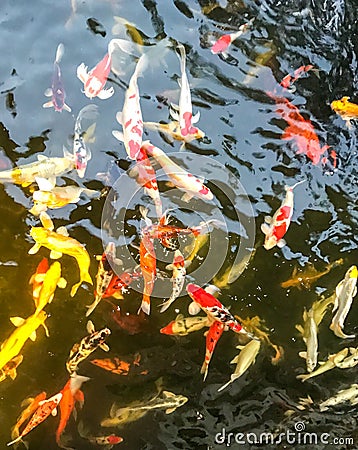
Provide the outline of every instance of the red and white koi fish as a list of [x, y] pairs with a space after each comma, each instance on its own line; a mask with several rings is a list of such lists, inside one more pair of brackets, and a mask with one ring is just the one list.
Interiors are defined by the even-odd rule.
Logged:
[[93, 311], [100, 302], [110, 283], [112, 279], [115, 275], [113, 265], [122, 265], [122, 261], [116, 257], [116, 248], [114, 242], [109, 242], [106, 247], [105, 251], [100, 258], [99, 265], [96, 277], [96, 282], [95, 299], [93, 303], [87, 307], [86, 317], [88, 317]]
[[149, 141], [143, 142], [143, 147], [149, 156], [153, 157], [161, 166], [166, 173], [173, 184], [179, 189], [184, 191], [183, 201], [189, 201], [193, 196], [204, 200], [213, 200], [213, 195], [209, 188], [203, 184], [203, 180], [186, 171], [175, 163], [160, 149], [152, 145]]
[[21, 440], [26, 435], [41, 423], [48, 417], [52, 414], [52, 415], [56, 415], [57, 411], [56, 409], [58, 405], [62, 398], [62, 392], [56, 394], [47, 400], [43, 400], [39, 402], [39, 406], [24, 429], [18, 437], [12, 441], [6, 444], [9, 446], [15, 443]]
[[183, 137], [194, 134], [197, 134], [199, 130], [192, 125], [198, 121], [200, 116], [200, 112], [199, 112], [193, 116], [192, 111], [192, 106], [190, 89], [188, 80], [186, 72], [186, 57], [185, 48], [182, 44], [178, 44], [178, 48], [180, 52], [180, 56], [178, 55], [181, 65], [181, 76], [179, 84], [181, 87], [179, 103], [179, 106], [172, 103], [170, 113], [174, 120], [178, 121], [180, 125], [180, 131]]
[[134, 270], [133, 272], [126, 271], [119, 275], [114, 274], [107, 288], [102, 295], [102, 299], [103, 298], [113, 297], [117, 299], [123, 299], [123, 294], [128, 290], [127, 288], [133, 281], [142, 277], [142, 272]]
[[180, 313], [176, 318], [176, 319], [172, 321], [164, 327], [160, 329], [160, 333], [168, 335], [174, 335], [183, 336], [187, 335], [192, 332], [197, 331], [205, 327], [210, 327], [212, 321], [208, 316], [202, 317], [203, 316], [190, 317], [185, 317]]
[[228, 49], [232, 42], [235, 40], [248, 30], [252, 23], [253, 23], [254, 19], [251, 19], [250, 21], [240, 26], [237, 32], [226, 34], [222, 36], [215, 42], [211, 48], [211, 52], [214, 54], [218, 54], [220, 53], [225, 54], [227, 49]]
[[54, 63], [52, 81], [51, 88], [48, 88], [45, 92], [45, 96], [51, 97], [51, 100], [43, 104], [43, 107], [46, 108], [54, 107], [55, 111], [59, 111], [60, 112], [64, 109], [69, 112], [71, 112], [71, 108], [65, 103], [65, 99], [66, 95], [62, 78], [61, 70], [59, 64], [62, 58], [64, 51], [64, 46], [61, 42], [57, 48], [56, 55]]
[[56, 431], [56, 442], [60, 447], [60, 440], [61, 436], [67, 425], [69, 419], [74, 409], [76, 402], [80, 403], [80, 407], [82, 407], [84, 402], [84, 394], [80, 389], [82, 384], [90, 379], [90, 378], [82, 376], [76, 374], [76, 375], [71, 377], [60, 392], [62, 393], [62, 397], [59, 403], [60, 415], [60, 421], [58, 427]]
[[304, 180], [290, 187], [288, 186], [285, 187], [286, 195], [279, 209], [275, 213], [273, 217], [267, 216], [265, 218], [265, 223], [261, 225], [261, 230], [265, 235], [264, 249], [269, 250], [275, 246], [281, 248], [287, 243], [283, 238], [289, 227], [293, 212], [294, 198], [293, 189], [298, 185], [304, 182]]
[[155, 171], [147, 155], [145, 148], [141, 147], [139, 152], [136, 158], [137, 163], [129, 172], [130, 176], [135, 176], [137, 183], [141, 185], [144, 189], [145, 193], [151, 197], [153, 201], [155, 206], [158, 219], [162, 216], [162, 203], [158, 188]]
[[139, 252], [140, 256], [140, 266], [144, 280], [144, 285], [143, 296], [141, 306], [137, 314], [139, 314], [141, 310], [148, 315], [150, 314], [150, 297], [153, 290], [156, 273], [156, 257], [154, 249], [153, 243], [149, 236], [145, 234], [143, 234], [140, 244], [140, 248]]
[[86, 439], [92, 444], [97, 445], [101, 445], [106, 446], [107, 450], [110, 450], [113, 446], [122, 442], [123, 438], [114, 434], [109, 435], [105, 436], [91, 436], [88, 429], [85, 426], [82, 421], [80, 421], [78, 426], [78, 430], [79, 434], [82, 438]]
[[186, 266], [184, 258], [180, 250], [175, 250], [174, 256], [173, 263], [167, 266], [166, 268], [173, 271], [173, 275], [171, 280], [173, 284], [173, 288], [172, 293], [169, 299], [162, 304], [160, 311], [161, 313], [167, 310], [172, 303], [178, 298], [182, 291], [184, 285], [186, 274]]
[[216, 321], [220, 322], [227, 326], [235, 332], [245, 334], [253, 339], [257, 339], [253, 335], [245, 330], [242, 326], [234, 317], [227, 308], [223, 306], [219, 300], [215, 298], [212, 294], [198, 286], [192, 283], [189, 283], [186, 288], [189, 295], [194, 302], [199, 305], [202, 310], [211, 318]]
[[224, 330], [226, 325], [222, 321], [215, 320], [212, 324], [209, 329], [206, 333], [206, 352], [205, 357], [200, 373], [204, 375], [204, 382], [206, 378], [208, 373], [208, 367], [214, 351], [217, 343], [221, 336]]
[[116, 116], [117, 121], [122, 125], [123, 131], [113, 130], [112, 133], [115, 138], [124, 143], [129, 159], [136, 160], [140, 152], [142, 144], [143, 126], [143, 120], [141, 111], [139, 90], [137, 80], [139, 76], [141, 76], [148, 63], [148, 56], [144, 53], [138, 61], [136, 68], [130, 80], [128, 88], [125, 95], [125, 99], [122, 112], [118, 112]]
[[301, 77], [307, 72], [313, 69], [313, 70], [317, 71], [318, 70], [313, 68], [315, 67], [311, 65], [305, 65], [301, 66], [292, 73], [294, 74], [289, 74], [284, 77], [280, 83], [281, 86], [287, 89], [291, 87], [291, 85]]
[[109, 89], [104, 89], [108, 77], [111, 69], [111, 57], [108, 52], [103, 58], [93, 69], [88, 72], [88, 67], [83, 63], [78, 66], [77, 71], [77, 76], [84, 85], [84, 92], [87, 97], [91, 99], [95, 97], [102, 99], [107, 99], [111, 97], [114, 93], [113, 87], [107, 88]]

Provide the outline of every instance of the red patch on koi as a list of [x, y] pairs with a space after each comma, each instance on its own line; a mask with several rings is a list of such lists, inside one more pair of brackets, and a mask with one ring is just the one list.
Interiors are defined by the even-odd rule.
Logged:
[[275, 227], [273, 233], [274, 236], [279, 240], [284, 236], [286, 232], [288, 227], [286, 222], [280, 225], [276, 226]]
[[277, 221], [282, 221], [289, 218], [290, 216], [291, 211], [291, 207], [289, 206], [284, 206], [279, 209], [280, 213], [276, 218]]
[[137, 155], [140, 150], [140, 146], [139, 143], [135, 142], [134, 140], [130, 140], [128, 143], [128, 144], [130, 151], [130, 155], [132, 159], [135, 159]]
[[124, 125], [125, 129], [126, 128], [131, 124], [132, 120], [131, 117]]
[[231, 42], [231, 38], [230, 34], [227, 34], [222, 36], [212, 45], [211, 52], [215, 54], [225, 51], [227, 49]]

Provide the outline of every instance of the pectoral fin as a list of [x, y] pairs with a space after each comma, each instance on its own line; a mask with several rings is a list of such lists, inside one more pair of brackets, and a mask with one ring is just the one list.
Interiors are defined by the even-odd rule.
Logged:
[[103, 343], [99, 345], [100, 348], [105, 351], [108, 352], [110, 349], [108, 345], [104, 343]]
[[174, 408], [169, 408], [164, 411], [166, 412], [164, 413], [169, 414], [175, 411], [176, 409], [176, 407], [172, 407]]
[[52, 250], [50, 253], [50, 258], [53, 259], [58, 259], [62, 257], [62, 253], [58, 251]]
[[36, 254], [39, 250], [41, 247], [41, 245], [37, 243], [28, 251], [28, 254]]
[[54, 106], [52, 100], [43, 104], [43, 108], [49, 108]]
[[35, 329], [30, 335], [29, 338], [33, 341], [37, 340], [36, 339], [36, 335], [37, 337]]
[[102, 89], [97, 95], [98, 98], [103, 99], [107, 99], [111, 97], [114, 93], [114, 91], [113, 87], [108, 88], [110, 89]]
[[65, 226], [62, 226], [60, 227], [55, 231], [59, 234], [63, 236], [68, 237], [69, 235], [69, 234]]
[[113, 129], [112, 134], [118, 141], [123, 142], [124, 142], [124, 137], [123, 133], [117, 130], [114, 130]]
[[19, 327], [24, 324], [25, 320], [25, 319], [22, 318], [17, 316], [18, 317], [11, 317], [10, 320], [13, 324], [14, 326]]
[[62, 289], [66, 287], [67, 283], [67, 281], [62, 277], [61, 277], [58, 282], [57, 285], [58, 287]]
[[53, 94], [52, 88], [47, 88], [44, 93], [45, 96], [47, 97], [51, 97]]
[[303, 351], [301, 352], [298, 353], [298, 354], [301, 358], [306, 359], [307, 359], [307, 352]]

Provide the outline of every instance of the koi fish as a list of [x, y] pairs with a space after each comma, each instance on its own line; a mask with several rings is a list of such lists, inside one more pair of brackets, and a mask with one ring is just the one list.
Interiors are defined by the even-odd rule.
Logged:
[[304, 182], [304, 180], [290, 187], [285, 185], [286, 195], [279, 209], [275, 213], [273, 217], [267, 216], [265, 218], [265, 223], [261, 225], [261, 230], [265, 235], [264, 249], [269, 250], [276, 246], [280, 248], [286, 245], [286, 241], [283, 238], [289, 227], [293, 212], [294, 200], [293, 189], [298, 185]]
[[18, 437], [12, 441], [6, 444], [9, 446], [21, 440], [26, 435], [41, 423], [48, 417], [52, 414], [53, 415], [58, 414], [56, 409], [58, 405], [62, 398], [62, 393], [58, 393], [48, 399], [40, 401], [37, 409], [24, 429]]
[[249, 29], [254, 20], [254, 18], [248, 22], [240, 26], [237, 32], [226, 34], [222, 36], [213, 44], [211, 48], [211, 52], [214, 54], [218, 54], [220, 53], [225, 54], [227, 50], [232, 43], [232, 42], [238, 38]]
[[173, 263], [166, 266], [166, 270], [173, 270], [173, 275], [171, 280], [173, 284], [173, 288], [172, 293], [169, 299], [162, 304], [160, 311], [161, 313], [167, 310], [172, 303], [178, 298], [182, 291], [184, 285], [186, 274], [186, 266], [184, 258], [180, 250], [175, 250], [174, 256]]
[[5, 365], [19, 354], [27, 340], [31, 339], [32, 341], [36, 340], [36, 331], [39, 326], [43, 326], [48, 337], [49, 333], [45, 323], [47, 315], [44, 311], [40, 311], [37, 315], [36, 313], [25, 319], [18, 317], [11, 317], [10, 321], [17, 327], [9, 337], [2, 343], [0, 351], [0, 369], [4, 369]]
[[163, 391], [161, 396], [157, 395], [144, 404], [136, 402], [126, 407], [122, 407], [118, 408], [117, 404], [113, 404], [110, 411], [110, 417], [101, 421], [101, 426], [105, 427], [118, 426], [137, 420], [145, 415], [149, 411], [155, 409], [164, 409], [166, 414], [169, 414], [173, 412], [178, 408], [184, 405], [188, 400], [187, 396], [177, 395], [168, 391]]
[[88, 162], [91, 158], [91, 151], [87, 143], [95, 141], [94, 134], [96, 126], [95, 122], [84, 132], [82, 128], [82, 121], [85, 119], [93, 119], [97, 117], [98, 113], [98, 107], [95, 105], [87, 105], [80, 110], [76, 119], [74, 130], [73, 151], [71, 155], [65, 148], [63, 153], [69, 158], [73, 158], [75, 167], [78, 175], [81, 179], [84, 177]]
[[109, 351], [109, 347], [105, 342], [106, 337], [112, 333], [107, 327], [99, 331], [95, 331], [94, 324], [90, 321], [88, 321], [87, 326], [87, 331], [89, 335], [83, 338], [80, 342], [75, 344], [72, 348], [66, 363], [66, 368], [70, 375], [77, 371], [79, 363], [86, 359], [89, 355], [99, 347], [106, 352]]
[[321, 272], [317, 271], [313, 265], [314, 264], [309, 263], [302, 271], [298, 271], [297, 267], [295, 267], [292, 273], [291, 278], [281, 283], [281, 287], [285, 288], [296, 287], [299, 289], [303, 288], [309, 289], [314, 282], [323, 276], [329, 273], [331, 269], [332, 269], [339, 265], [343, 264], [344, 260], [341, 258], [332, 263], [327, 265], [325, 269]]
[[337, 367], [341, 368], [342, 369], [355, 367], [358, 363], [358, 348], [351, 347], [349, 348], [350, 354], [350, 355], [345, 358], [342, 362], [337, 363]]
[[108, 77], [111, 69], [111, 58], [110, 53], [107, 53], [99, 63], [92, 69], [88, 73], [88, 67], [83, 63], [80, 64], [77, 69], [77, 76], [84, 85], [84, 93], [88, 98], [92, 99], [95, 97], [102, 99], [107, 99], [111, 97], [114, 93], [113, 87], [107, 88], [109, 89], [104, 89]]
[[74, 165], [72, 161], [66, 157], [62, 158], [57, 157], [49, 158], [43, 155], [38, 155], [37, 157], [38, 161], [20, 166], [9, 170], [0, 171], [0, 182], [4, 183], [8, 182], [22, 185], [24, 187], [28, 186], [39, 178], [47, 179], [50, 184], [54, 187], [56, 183], [56, 177], [68, 172], [74, 168]]
[[335, 406], [341, 403], [349, 401], [352, 406], [358, 404], [358, 384], [352, 384], [349, 388], [340, 390], [333, 396], [318, 405], [321, 412], [328, 410], [330, 406]]
[[202, 180], [186, 171], [176, 164], [160, 149], [152, 145], [149, 141], [143, 142], [143, 147], [146, 151], [148, 155], [153, 157], [158, 162], [174, 185], [179, 189], [184, 191], [183, 201], [189, 201], [193, 196], [204, 200], [213, 200], [213, 195], [209, 188], [204, 185]]
[[126, 271], [119, 275], [114, 274], [107, 288], [102, 295], [102, 299], [103, 298], [113, 297], [117, 299], [123, 299], [123, 294], [129, 290], [127, 288], [133, 281], [142, 277], [142, 273], [139, 271], [134, 271], [132, 272]]
[[118, 112], [116, 115], [116, 119], [123, 128], [122, 132], [115, 130], [112, 131], [113, 136], [119, 141], [123, 142], [129, 158], [135, 161], [138, 156], [142, 145], [143, 125], [143, 121], [140, 103], [140, 98], [137, 80], [143, 73], [148, 63], [148, 57], [145, 53], [139, 59], [134, 72], [130, 80], [128, 88], [125, 95], [125, 99], [122, 112]]
[[307, 352], [300, 352], [299, 356], [306, 359], [307, 372], [311, 373], [317, 365], [318, 349], [318, 336], [317, 338], [318, 331], [317, 324], [314, 317], [314, 312], [312, 308], [307, 312], [305, 309], [303, 314], [304, 326], [296, 325], [296, 328], [302, 335], [307, 348]]
[[31, 277], [28, 284], [32, 284], [32, 293], [35, 307], [38, 303], [39, 296], [43, 282], [44, 277], [49, 268], [48, 259], [44, 257], [38, 265], [36, 271]]
[[256, 249], [251, 250], [245, 254], [241, 260], [237, 262], [235, 261], [233, 265], [228, 267], [225, 271], [221, 276], [217, 275], [213, 278], [213, 283], [217, 288], [222, 289], [228, 288], [228, 286], [234, 282], [243, 272], [248, 266], [250, 261], [254, 256], [256, 252]]
[[65, 99], [66, 95], [62, 78], [61, 70], [59, 64], [62, 58], [64, 51], [64, 46], [61, 42], [57, 48], [55, 60], [54, 62], [53, 73], [51, 88], [48, 88], [45, 92], [45, 96], [52, 97], [51, 100], [43, 104], [44, 108], [54, 107], [55, 111], [59, 111], [60, 112], [64, 109], [69, 112], [71, 112], [71, 108], [65, 103]]
[[93, 303], [87, 307], [86, 318], [93, 312], [96, 307], [100, 302], [110, 283], [115, 274], [114, 275], [113, 264], [122, 265], [122, 261], [116, 257], [116, 248], [114, 242], [109, 242], [106, 247], [105, 251], [100, 259], [99, 265], [96, 277], [96, 282], [95, 299]]
[[297, 147], [297, 154], [305, 154], [312, 162], [315, 165], [319, 164], [322, 156], [330, 146], [328, 145], [320, 146], [319, 139], [311, 122], [309, 119], [305, 119], [300, 113], [297, 107], [284, 97], [277, 97], [269, 93], [268, 93], [276, 102], [277, 106], [276, 111], [288, 124], [283, 133], [280, 139], [287, 140], [293, 140]]
[[332, 304], [334, 304], [334, 301], [335, 295], [332, 295], [326, 298], [322, 297], [321, 299], [316, 301], [313, 303], [311, 308], [313, 312], [313, 315], [315, 323], [319, 326], [323, 319], [327, 311], [328, 307]]
[[112, 317], [121, 330], [125, 331], [130, 335], [134, 335], [143, 332], [149, 331], [149, 323], [146, 314], [141, 310], [136, 314], [131, 314], [127, 312], [122, 312], [121, 308], [118, 305], [117, 308], [112, 311]]
[[345, 120], [348, 127], [352, 127], [351, 126], [350, 120], [358, 119], [358, 105], [349, 101], [350, 97], [345, 96], [338, 100], [332, 101], [330, 107], [331, 105], [332, 110], [342, 117], [343, 120]]
[[249, 342], [244, 346], [236, 346], [242, 351], [229, 363], [233, 364], [237, 364], [236, 368], [234, 372], [231, 376], [229, 381], [218, 389], [218, 393], [219, 392], [226, 388], [230, 384], [243, 375], [248, 369], [251, 365], [255, 363], [256, 357], [260, 349], [260, 345], [261, 345], [260, 341], [253, 340]]
[[145, 314], [150, 315], [150, 297], [153, 290], [156, 273], [156, 257], [154, 248], [152, 240], [144, 233], [140, 242], [140, 248], [139, 252], [140, 256], [140, 266], [142, 273], [144, 281], [144, 285], [143, 296], [141, 306], [138, 313], [142, 310]]
[[[49, 190], [47, 188], [38, 190], [33, 193], [34, 206], [28, 211], [32, 214], [37, 216], [42, 212], [47, 211], [47, 209], [56, 209], [61, 208], [69, 204], [75, 204], [80, 200], [80, 196], [84, 193], [90, 198], [100, 197], [100, 193], [94, 190], [70, 185], [72, 186], [55, 187]], [[42, 187], [41, 182], [39, 187]]]
[[187, 245], [184, 249], [184, 255], [189, 255], [185, 257], [185, 259], [190, 264], [194, 259], [195, 258], [202, 260], [202, 257], [198, 256], [198, 254], [200, 251], [206, 244], [209, 238], [209, 234], [207, 233], [205, 234], [199, 235], [194, 237], [194, 245], [191, 244], [191, 243]]
[[67, 284], [67, 281], [61, 277], [61, 267], [60, 263], [56, 260], [50, 267], [44, 275], [40, 274], [36, 275], [37, 281], [41, 278], [43, 279], [40, 291], [39, 292], [37, 301], [35, 303], [36, 309], [34, 314], [38, 314], [47, 304], [52, 302], [54, 295], [54, 293], [57, 287], [61, 288], [65, 288]]
[[187, 335], [192, 332], [200, 330], [205, 327], [210, 327], [212, 320], [207, 316], [203, 317], [199, 316], [195, 317], [185, 317], [180, 313], [176, 318], [176, 319], [172, 321], [164, 327], [160, 329], [160, 333], [168, 335], [172, 335], [183, 336]]
[[179, 122], [175, 121], [171, 121], [170, 123], [166, 124], [167, 123], [145, 122], [143, 123], [144, 127], [150, 130], [158, 131], [175, 140], [183, 141], [184, 144], [191, 142], [194, 140], [201, 139], [205, 137], [205, 133], [201, 130], [195, 127], [196, 131], [195, 133], [184, 136], [181, 133], [180, 126]]
[[158, 219], [162, 216], [162, 203], [158, 188], [155, 172], [144, 148], [142, 146], [136, 158], [137, 163], [129, 172], [130, 176], [135, 177], [138, 184], [143, 187], [146, 194], [151, 197], [153, 201], [155, 206]]
[[95, 359], [90, 361], [91, 363], [112, 373], [120, 375], [128, 375], [131, 367], [131, 365], [139, 365], [140, 355], [137, 353], [132, 363], [120, 360], [117, 356], [112, 359], [108, 358], [102, 359]]
[[209, 330], [205, 333], [206, 337], [206, 349], [205, 358], [200, 371], [201, 374], [204, 374], [204, 380], [205, 382], [208, 372], [208, 368], [214, 351], [217, 343], [221, 336], [225, 328], [225, 324], [223, 322], [215, 320], [210, 326]]
[[305, 73], [313, 69], [314, 66], [310, 65], [305, 65], [301, 66], [292, 73], [294, 74], [289, 74], [287, 75], [281, 80], [280, 85], [285, 88], [287, 89]]
[[353, 302], [353, 299], [357, 293], [357, 282], [358, 272], [357, 268], [354, 264], [348, 270], [345, 275], [345, 278], [337, 285], [336, 290], [336, 294], [334, 302], [333, 313], [336, 311], [331, 323], [330, 328], [334, 333], [338, 337], [345, 339], [354, 338], [356, 335], [347, 335], [343, 333], [342, 329], [344, 325], [344, 322]]
[[242, 326], [226, 308], [210, 293], [198, 286], [192, 283], [189, 283], [186, 288], [188, 293], [191, 298], [208, 316], [214, 320], [222, 323], [227, 326], [235, 332], [238, 333], [246, 334], [253, 339], [257, 339], [252, 335], [245, 330]]
[[82, 282], [93, 283], [89, 273], [90, 259], [88, 254], [84, 247], [76, 240], [68, 236], [68, 232], [64, 227], [60, 227], [57, 232], [53, 231], [53, 223], [46, 213], [42, 212], [40, 217], [43, 227], [31, 227], [30, 235], [35, 241], [35, 245], [27, 252], [30, 254], [36, 254], [42, 245], [51, 251], [50, 258], [57, 259], [61, 257], [63, 253], [75, 258], [78, 264], [80, 272], [80, 282], [72, 286], [70, 294], [73, 298]]
[[348, 354], [348, 348], [345, 348], [335, 354], [329, 355], [327, 361], [323, 362], [318, 363], [321, 365], [317, 369], [312, 372], [308, 374], [303, 374], [299, 375], [295, 378], [303, 380], [301, 381], [303, 382], [313, 377], [321, 374], [338, 366], [338, 364], [344, 360]]
[[17, 371], [16, 370], [23, 360], [23, 356], [22, 355], [18, 355], [13, 358], [8, 362], [4, 365], [2, 369], [0, 369], [0, 382], [4, 381], [9, 375], [12, 380], [14, 380], [15, 379], [17, 375]]
[[72, 376], [67, 382], [61, 391], [62, 397], [59, 403], [60, 415], [60, 421], [56, 431], [56, 443], [61, 446], [60, 442], [61, 436], [66, 427], [70, 417], [74, 409], [77, 402], [82, 406], [84, 402], [84, 395], [80, 388], [84, 382], [85, 382], [91, 379], [87, 377], [81, 376], [76, 374], [76, 376]]
[[170, 113], [173, 119], [179, 122], [181, 135], [184, 137], [189, 136], [187, 135], [197, 134], [199, 130], [192, 125], [198, 121], [200, 117], [200, 111], [194, 117], [192, 114], [192, 106], [190, 89], [188, 80], [186, 72], [186, 55], [185, 48], [182, 44], [178, 44], [177, 48], [179, 49], [180, 54], [179, 58], [181, 67], [181, 76], [179, 84], [181, 88], [180, 92], [179, 105], [171, 104]]
[[16, 423], [12, 429], [11, 436], [13, 440], [17, 439], [20, 435], [20, 428], [35, 412], [38, 408], [40, 402], [46, 399], [46, 392], [42, 392], [34, 398], [29, 398], [24, 400], [21, 404], [22, 407], [28, 405], [22, 412], [18, 418]]
[[81, 420], [78, 426], [78, 430], [79, 434], [82, 438], [87, 439], [91, 444], [105, 446], [109, 450], [115, 445], [121, 443], [123, 440], [123, 438], [114, 434], [109, 435], [105, 436], [91, 436]]

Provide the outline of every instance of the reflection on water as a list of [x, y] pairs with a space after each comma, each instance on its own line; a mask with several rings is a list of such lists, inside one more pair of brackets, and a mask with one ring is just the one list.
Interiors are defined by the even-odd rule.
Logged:
[[[221, 394], [217, 391], [235, 368], [229, 363], [236, 354], [236, 335], [225, 332], [216, 349], [205, 384], [200, 373], [205, 349], [202, 331], [178, 338], [161, 335], [158, 330], [176, 317], [173, 307], [160, 316], [155, 305], [144, 332], [131, 335], [120, 329], [113, 318], [113, 307], [103, 300], [91, 317], [97, 330], [107, 326], [112, 330], [109, 355], [130, 361], [140, 352], [140, 367], [147, 374], [116, 375], [84, 361], [80, 373], [92, 378], [83, 387], [85, 402], [76, 422], [72, 417], [64, 435], [68, 446], [78, 449], [97, 448], [79, 435], [77, 428], [79, 419], [94, 437], [106, 433], [99, 425], [115, 401], [122, 405], [153, 396], [156, 380], [162, 376], [165, 390], [189, 397], [188, 403], [169, 415], [157, 410], [115, 432], [124, 437], [121, 449], [224, 448], [222, 436], [215, 441], [216, 433], [280, 433], [297, 430], [297, 422], [302, 422], [307, 432], [328, 433], [333, 437], [353, 437], [357, 443], [357, 408], [348, 403], [321, 413], [316, 409], [297, 410], [298, 399], [310, 395], [317, 404], [355, 382], [354, 369], [336, 369], [303, 383], [295, 377], [305, 371], [305, 361], [297, 356], [304, 343], [294, 326], [301, 321], [304, 307], [309, 308], [320, 294], [331, 295], [349, 266], [357, 263], [357, 141], [356, 122], [350, 128], [329, 108], [332, 101], [348, 95], [357, 104], [357, 25], [355, 0], [256, 1], [168, 0], [126, 2], [115, 0], [50, 2], [46, 0], [6, 2], [0, 14], [2, 67], [0, 82], [1, 113], [0, 140], [0, 170], [35, 161], [38, 155], [62, 156], [62, 147], [72, 138], [75, 117], [87, 103], [75, 70], [82, 61], [92, 67], [104, 56], [117, 17], [123, 17], [131, 24], [114, 37], [143, 40], [145, 46], [166, 38], [186, 45], [187, 67], [194, 109], [201, 112], [200, 125], [207, 137], [187, 144], [184, 155], [206, 156], [225, 168], [244, 188], [251, 203], [256, 224], [255, 249], [242, 275], [223, 289], [220, 300], [241, 318], [260, 316], [270, 331], [271, 340], [284, 348], [284, 360], [272, 366], [271, 352], [263, 346], [253, 366]], [[72, 345], [86, 335], [85, 306], [93, 302], [92, 287], [84, 285], [72, 300], [68, 288], [56, 291], [55, 299], [48, 308], [49, 338], [40, 329], [35, 343], [27, 342], [17, 378], [0, 383], [1, 447], [8, 441], [23, 399], [45, 390], [49, 397], [63, 387], [67, 378], [65, 363]], [[29, 317], [33, 310], [29, 280], [41, 258], [49, 253], [43, 249], [35, 256], [26, 254], [33, 243], [28, 231], [40, 222], [27, 211], [31, 207], [30, 188], [6, 184], [0, 187], [1, 240], [0, 245], [0, 283], [3, 301], [0, 316], [2, 341], [12, 332], [11, 316]], [[82, 187], [100, 191], [107, 185], [111, 186], [128, 166], [124, 148], [111, 134], [134, 65], [131, 60], [121, 74], [111, 74], [109, 84], [116, 92], [109, 100], [92, 100], [99, 108], [96, 138]], [[286, 74], [307, 63], [320, 70], [317, 74], [307, 73], [286, 96], [313, 125], [322, 146], [328, 144], [337, 154], [337, 168], [314, 165], [303, 155], [298, 155], [292, 141], [280, 139], [286, 124], [276, 113], [276, 106], [268, 94]], [[139, 80], [143, 118], [150, 122], [169, 121], [169, 103], [178, 101], [180, 71], [177, 57], [171, 48], [162, 66], [148, 70]], [[74, 238], [85, 244], [91, 259], [90, 273], [94, 279], [97, 267], [94, 255], [102, 254], [101, 227], [105, 197], [98, 199], [85, 199], [50, 212], [57, 228], [65, 224]], [[308, 180], [296, 192], [293, 220], [286, 236], [287, 247], [265, 251], [260, 224], [278, 208], [284, 196], [284, 187], [303, 179]], [[220, 181], [230, 190], [224, 179], [210, 180], [210, 168], [203, 174], [217, 195], [221, 212], [227, 226], [228, 255], [218, 274], [219, 280], [234, 261], [239, 242], [247, 229], [220, 188]], [[41, 108], [51, 79], [54, 52], [61, 41], [66, 49], [61, 65], [68, 101], [74, 113], [59, 113]], [[309, 290], [283, 289], [280, 284], [290, 277], [294, 267], [312, 263], [320, 271], [341, 257], [345, 262], [317, 281]], [[49, 418], [28, 436], [29, 449], [57, 449], [54, 439], [58, 419]], [[340, 341], [329, 329], [329, 313], [319, 329], [319, 361], [347, 346], [356, 346], [356, 341]], [[212, 42], [223, 34], [233, 32], [254, 16], [253, 26], [230, 46], [227, 57], [210, 53]], [[137, 204], [129, 207], [127, 229], [122, 245], [128, 245], [139, 230], [140, 216]], [[167, 152], [179, 152], [180, 142], [170, 143], [156, 131], [145, 131], [145, 137]], [[63, 275], [72, 287], [78, 278], [72, 258], [62, 257]], [[134, 289], [125, 295], [122, 307], [135, 314], [142, 295]], [[351, 334], [356, 330], [357, 307], [354, 303], [345, 324]], [[186, 226], [189, 218], [195, 222], [197, 216], [182, 209], [174, 218]], [[174, 307], [187, 316], [188, 298], [180, 297]], [[60, 185], [82, 182], [73, 172], [60, 179]], [[247, 196], [233, 205], [244, 215]], [[215, 230], [214, 239], [223, 240], [222, 230]], [[172, 196], [168, 195], [167, 208], [176, 206]], [[334, 448], [356, 448], [342, 442]], [[313, 448], [331, 448], [320, 441]], [[261, 448], [245, 443], [239, 448]], [[160, 188], [167, 193], [168, 187], [159, 181]], [[285, 448], [304, 448], [295, 443]], [[207, 243], [199, 255], [206, 256]], [[121, 199], [121, 190], [115, 191], [115, 196]], [[194, 274], [199, 262], [192, 265]]]

